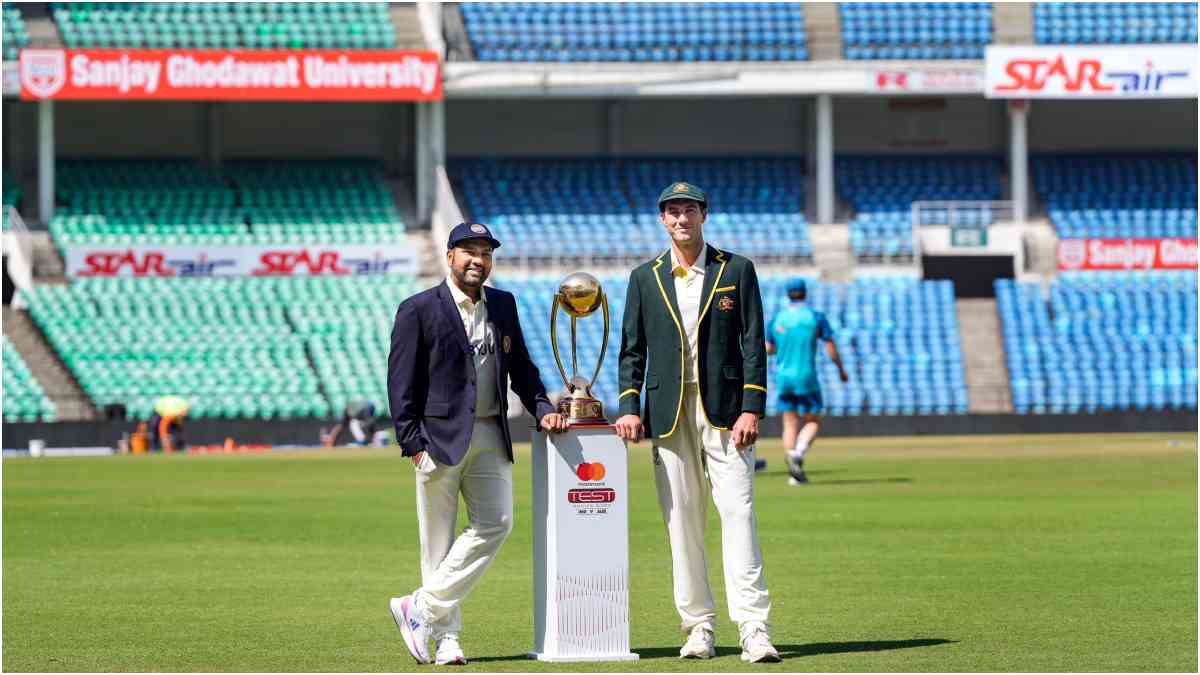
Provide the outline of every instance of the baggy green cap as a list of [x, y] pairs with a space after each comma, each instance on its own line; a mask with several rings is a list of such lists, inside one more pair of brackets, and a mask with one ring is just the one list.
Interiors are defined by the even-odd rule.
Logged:
[[658, 207], [661, 210], [664, 203], [673, 199], [687, 199], [696, 201], [707, 208], [707, 195], [703, 190], [696, 186], [687, 182], [681, 181], [672, 184], [665, 188], [660, 194], [658, 201]]

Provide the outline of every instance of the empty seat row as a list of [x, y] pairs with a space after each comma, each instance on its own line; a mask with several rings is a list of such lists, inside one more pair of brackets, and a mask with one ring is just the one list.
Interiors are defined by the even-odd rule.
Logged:
[[1014, 410], [1020, 414], [1069, 413], [1129, 410], [1196, 409], [1197, 286], [1195, 272], [1164, 273], [1091, 273], [1087, 275], [1065, 275], [1045, 289], [1036, 284], [996, 281], [997, 304], [1003, 328], [1006, 357], [1011, 382]]
[[[460, 3], [464, 26], [476, 58], [482, 61], [554, 62], [595, 62], [792, 61], [809, 59], [802, 3]], [[685, 23], [690, 29], [685, 32], [677, 29]]]
[[386, 371], [386, 357], [380, 357], [379, 344], [386, 341], [397, 304], [417, 290], [413, 279], [399, 276], [254, 278], [162, 279], [112, 278], [77, 280], [69, 286], [37, 286], [26, 293], [30, 314], [95, 405], [124, 403], [133, 417], [148, 418], [155, 400], [162, 395], [179, 395], [193, 402], [191, 416], [284, 418], [336, 415], [349, 398], [366, 398], [386, 412], [387, 402], [379, 397], [380, 379]]

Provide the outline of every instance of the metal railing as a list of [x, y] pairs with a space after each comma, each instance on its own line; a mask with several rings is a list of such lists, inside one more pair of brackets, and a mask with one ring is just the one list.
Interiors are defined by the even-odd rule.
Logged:
[[947, 226], [951, 228], [951, 242], [962, 241], [963, 246], [969, 245], [984, 246], [987, 241], [987, 231], [992, 224], [1014, 222], [1014, 203], [1010, 201], [964, 200], [945, 201], [914, 201], [911, 205], [911, 214], [913, 262], [920, 266], [922, 256], [920, 228], [931, 226]]

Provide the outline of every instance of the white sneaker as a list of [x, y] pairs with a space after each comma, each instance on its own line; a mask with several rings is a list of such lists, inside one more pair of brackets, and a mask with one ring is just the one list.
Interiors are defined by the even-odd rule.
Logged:
[[436, 665], [467, 665], [468, 662], [459, 644], [457, 637], [452, 635], [447, 635], [437, 641], [437, 646], [435, 660]]
[[427, 664], [431, 662], [429, 650], [429, 643], [431, 635], [431, 624], [416, 611], [414, 594], [397, 598], [392, 598], [389, 603], [389, 608], [395, 621], [402, 633], [405, 645], [418, 663]]
[[743, 651], [741, 655], [741, 661], [758, 663], [767, 662], [773, 663], [782, 661], [780, 654], [771, 642], [769, 637], [765, 630], [756, 627], [742, 641]]
[[680, 650], [680, 658], [691, 658], [706, 659], [714, 657], [716, 653], [713, 633], [708, 627], [701, 625], [693, 628], [686, 642]]

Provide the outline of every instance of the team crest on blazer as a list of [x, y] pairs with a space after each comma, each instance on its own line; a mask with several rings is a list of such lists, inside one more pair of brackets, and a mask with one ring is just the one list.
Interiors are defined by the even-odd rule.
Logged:
[[733, 298], [729, 296], [723, 296], [718, 302], [718, 309], [721, 311], [729, 311], [733, 309], [735, 303]]
[[502, 339], [502, 349], [505, 354], [510, 353], [511, 349], [511, 340], [510, 336], [506, 335]]

